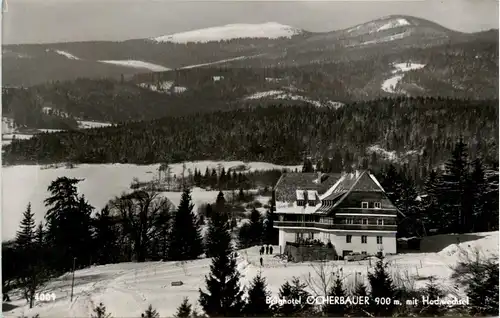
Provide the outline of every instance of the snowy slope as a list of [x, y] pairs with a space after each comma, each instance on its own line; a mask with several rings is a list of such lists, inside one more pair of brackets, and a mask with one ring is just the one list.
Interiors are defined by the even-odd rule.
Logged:
[[[20, 295], [14, 293], [10, 295], [13, 305], [22, 306], [11, 311], [4, 313], [6, 317], [18, 317], [23, 313], [31, 316], [37, 313], [42, 317], [89, 317], [94, 305], [102, 302], [114, 317], [139, 317], [150, 303], [162, 317], [172, 316], [184, 297], [188, 297], [191, 304], [200, 312], [198, 301], [199, 288], [205, 289], [204, 276], [209, 273], [210, 259], [182, 262], [157, 262], [112, 264], [75, 271], [75, 296], [72, 304], [69, 299], [71, 287], [71, 275], [67, 274], [49, 283], [43, 292], [55, 294], [56, 301], [38, 304], [30, 310]], [[451, 268], [459, 259], [457, 255], [448, 256], [441, 253], [408, 253], [386, 257], [390, 264], [389, 270], [395, 282], [407, 275], [413, 280], [417, 288], [424, 287], [429, 276], [435, 276], [439, 285], [449, 293], [456, 293], [450, 280]], [[264, 267], [259, 266], [258, 246], [239, 251], [237, 266], [242, 275], [241, 282], [244, 287], [260, 272], [266, 278], [269, 290], [276, 296], [281, 285], [295, 276], [303, 280], [310, 274], [315, 278], [315, 272], [310, 263], [284, 263], [270, 255], [263, 255]], [[342, 261], [334, 261], [327, 264], [336, 271], [341, 267], [346, 287], [352, 287], [355, 275], [358, 281], [367, 281], [367, 271], [371, 266], [369, 261], [346, 263]], [[478, 238], [469, 243], [489, 251], [498, 251], [498, 232], [476, 233]], [[172, 281], [183, 281], [183, 286], [171, 286]], [[274, 246], [275, 255], [279, 252], [279, 248]], [[429, 245], [436, 241], [431, 238]], [[451, 244], [449, 250], [456, 245]]]
[[[79, 190], [94, 207], [100, 210], [110, 200], [124, 192], [130, 191], [130, 186], [135, 176], [141, 181], [147, 181], [157, 178], [157, 172], [159, 165], [140, 166], [128, 164], [84, 164], [68, 170], [63, 166], [59, 168], [47, 168], [38, 165], [20, 166], [10, 166], [2, 168], [2, 211], [3, 215], [2, 224], [2, 240], [10, 239], [14, 237], [22, 218], [22, 214], [29, 202], [31, 202], [36, 221], [39, 222], [43, 220], [46, 210], [43, 201], [48, 195], [47, 188], [51, 182], [60, 177], [65, 176], [85, 179], [79, 185]], [[186, 176], [189, 169], [193, 170], [196, 168], [204, 172], [207, 167], [217, 169], [219, 165], [227, 169], [246, 164], [248, 171], [278, 169], [287, 168], [294, 169], [302, 166], [285, 166], [262, 162], [254, 162], [246, 163], [239, 161], [201, 161], [197, 162], [186, 162]], [[211, 202], [215, 200], [218, 192], [206, 191], [201, 189], [193, 190], [193, 203]], [[175, 204], [179, 204], [181, 192], [169, 192], [164, 194]], [[171, 164], [172, 175], [182, 176], [182, 164]]]
[[399, 27], [401, 26], [410, 25], [410, 24], [407, 20], [402, 18], [398, 18], [398, 19], [391, 20], [377, 29], [377, 32], [384, 31], [382, 30], [387, 30], [393, 28]]
[[302, 32], [301, 30], [285, 25], [274, 22], [267, 22], [269, 23], [257, 24], [233, 24], [190, 31], [157, 37], [152, 39], [153, 41], [160, 42], [186, 43], [191, 42], [205, 42], [227, 40], [242, 38], [263, 38], [274, 39], [284, 37], [291, 37]]
[[282, 90], [269, 90], [271, 91], [258, 92], [248, 96], [244, 99], [249, 100], [265, 99], [282, 100], [301, 101], [312, 105], [316, 107], [321, 107], [326, 105], [331, 107], [338, 108], [343, 106], [344, 104], [339, 102], [329, 101], [322, 103], [321, 101], [313, 100], [307, 97], [295, 94], [290, 93]]
[[163, 66], [147, 62], [136, 60], [101, 60], [97, 62], [112, 64], [128, 67], [135, 68], [140, 68], [150, 70], [154, 72], [159, 72], [166, 71], [170, 70], [170, 69]]
[[60, 50], [55, 50], [54, 52], [60, 55], [64, 56], [69, 59], [75, 60], [79, 60], [79, 58], [72, 54], [68, 52]]
[[423, 64], [406, 62], [408, 63], [397, 63], [392, 65], [394, 69], [392, 72], [393, 76], [385, 80], [382, 84], [382, 90], [391, 93], [396, 93], [395, 89], [400, 80], [404, 77], [403, 73], [412, 70], [420, 69], [426, 66]]

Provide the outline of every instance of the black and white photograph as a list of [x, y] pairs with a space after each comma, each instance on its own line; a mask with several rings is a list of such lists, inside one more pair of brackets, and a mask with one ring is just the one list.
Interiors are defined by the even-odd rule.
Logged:
[[494, 317], [499, 315], [499, 0], [346, 0], [342, 1], [146, 0], [3, 0], [1, 31], [2, 143], [1, 160], [2, 316], [14, 318], [313, 317]]

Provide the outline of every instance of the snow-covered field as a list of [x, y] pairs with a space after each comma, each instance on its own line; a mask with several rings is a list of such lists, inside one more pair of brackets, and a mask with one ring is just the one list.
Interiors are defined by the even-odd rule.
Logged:
[[227, 59], [219, 60], [211, 62], [199, 64], [191, 65], [178, 68], [180, 69], [188, 69], [202, 67], [212, 65], [221, 64], [233, 61], [235, 61], [252, 58], [258, 57], [264, 55], [262, 54], [256, 54], [258, 55], [246, 56], [241, 56]]
[[64, 56], [69, 59], [78, 60], [80, 60], [81, 59], [72, 54], [68, 52], [60, 50], [55, 50], [54, 52], [60, 55]]
[[[43, 220], [46, 210], [43, 201], [48, 195], [47, 188], [51, 182], [60, 177], [65, 176], [85, 179], [79, 185], [79, 192], [84, 195], [91, 205], [98, 209], [103, 208], [109, 200], [122, 193], [130, 191], [130, 186], [135, 176], [141, 181], [147, 181], [157, 178], [157, 172], [159, 165], [140, 166], [128, 164], [101, 164], [93, 165], [83, 164], [71, 169], [63, 167], [46, 169], [39, 165], [17, 166], [2, 167], [2, 240], [10, 239], [14, 237], [27, 205], [30, 201], [37, 222]], [[196, 167], [203, 173], [207, 167], [217, 169], [219, 164], [227, 170], [241, 165], [246, 164], [248, 171], [278, 169], [287, 168], [294, 169], [302, 166], [284, 166], [261, 162], [254, 162], [246, 163], [239, 161], [223, 162], [201, 161], [199, 162], [186, 162], [186, 176], [190, 168], [193, 172]], [[218, 192], [199, 189], [194, 189], [192, 195], [195, 204], [215, 201]], [[180, 201], [181, 192], [168, 192], [164, 193], [176, 206]], [[172, 175], [182, 176], [182, 164], [171, 164]]]
[[[43, 292], [55, 294], [55, 301], [44, 303], [38, 303], [30, 310], [25, 301], [19, 295], [11, 294], [12, 304], [19, 307], [9, 312], [5, 312], [5, 317], [16, 317], [22, 314], [31, 315], [39, 313], [41, 317], [88, 317], [92, 311], [93, 306], [102, 302], [114, 317], [137, 317], [151, 304], [164, 317], [173, 316], [184, 297], [188, 297], [190, 302], [196, 309], [200, 310], [198, 302], [200, 288], [205, 289], [204, 277], [209, 273], [210, 259], [202, 259], [185, 263], [175, 262], [157, 262], [113, 264], [93, 267], [75, 272], [75, 287], [73, 303], [69, 299], [71, 287], [71, 275], [67, 274], [49, 283]], [[387, 257], [393, 277], [397, 281], [399, 277], [409, 277], [408, 283], [414, 282], [417, 288], [424, 287], [429, 276], [435, 276], [439, 285], [450, 293], [456, 292], [450, 279], [451, 268], [459, 259], [459, 250], [472, 250], [477, 247], [487, 256], [498, 252], [498, 231], [464, 235], [443, 235], [431, 237], [422, 242], [422, 247], [434, 252], [422, 253], [401, 254]], [[312, 278], [316, 277], [312, 266], [319, 266], [314, 263], [285, 263], [269, 255], [264, 255], [264, 266], [260, 268], [259, 261], [258, 246], [238, 251], [238, 269], [242, 275], [241, 282], [244, 287], [260, 272], [266, 278], [269, 290], [276, 296], [281, 285], [295, 276], [304, 280], [311, 272]], [[367, 272], [370, 267], [369, 261], [346, 263], [342, 261], [334, 261], [326, 265], [336, 271], [341, 268], [347, 286], [352, 286], [356, 275], [358, 281], [367, 280]], [[170, 286], [173, 281], [183, 281], [183, 286]], [[449, 242], [443, 249], [442, 241]], [[278, 248], [274, 247], [275, 254], [279, 252]]]
[[[269, 90], [271, 91], [259, 92], [255, 93], [244, 98], [250, 100], [260, 99], [267, 98], [277, 100], [285, 100], [302, 101], [310, 104], [314, 106], [319, 107], [325, 106], [325, 104], [319, 101], [310, 99], [306, 97], [299, 95], [293, 94], [280, 90]], [[345, 104], [339, 102], [327, 101], [326, 105], [338, 108]]]
[[382, 84], [382, 90], [391, 93], [395, 93], [395, 89], [397, 85], [404, 75], [402, 73], [412, 70], [420, 69], [426, 66], [425, 64], [413, 63], [407, 62], [409, 63], [399, 63], [391, 65], [396, 69], [392, 71], [393, 76], [385, 80]]
[[399, 19], [392, 20], [380, 27], [376, 30], [378, 32], [389, 29], [403, 26], [407, 25], [411, 25], [410, 24], [406, 19], [398, 18]]
[[155, 72], [169, 71], [171, 69], [160, 65], [142, 61], [136, 60], [100, 60], [98, 62], [123, 66], [127, 67], [136, 68], [146, 69]]
[[274, 22], [267, 22], [269, 23], [255, 24], [232, 24], [195, 30], [163, 36], [156, 37], [151, 40], [158, 42], [189, 43], [190, 42], [205, 42], [227, 40], [242, 38], [265, 38], [274, 39], [284, 37], [291, 37], [302, 32], [301, 30], [285, 25]]
[[[11, 143], [13, 138], [20, 139], [28, 139], [32, 138], [35, 134], [31, 133], [30, 134], [24, 133], [19, 133], [15, 127], [11, 118], [2, 117], [2, 145], [7, 145]], [[78, 127], [82, 129], [94, 128], [105, 127], [112, 125], [111, 123], [100, 122], [90, 121], [78, 120]], [[63, 131], [59, 129], [38, 129], [35, 131], [49, 133]]]
[[78, 123], [79, 128], [85, 129], [92, 128], [96, 128], [107, 127], [113, 125], [110, 123], [103, 122], [89, 121], [79, 120]]

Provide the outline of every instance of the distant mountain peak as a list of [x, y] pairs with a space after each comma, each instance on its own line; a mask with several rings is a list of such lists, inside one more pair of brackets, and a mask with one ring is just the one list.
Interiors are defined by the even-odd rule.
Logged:
[[264, 38], [273, 39], [285, 37], [289, 38], [302, 33], [305, 31], [293, 27], [275, 22], [266, 22], [268, 23], [252, 24], [229, 24], [221, 26], [205, 28], [152, 38], [151, 40], [158, 42], [186, 43], [191, 42], [205, 42], [227, 40], [242, 38]]
[[367, 34], [378, 34], [376, 33], [391, 31], [402, 32], [417, 28], [422, 28], [433, 29], [438, 32], [455, 32], [444, 27], [439, 24], [425, 19], [404, 15], [391, 15], [383, 17], [365, 23], [359, 24], [353, 27], [343, 30], [347, 33], [352, 36]]

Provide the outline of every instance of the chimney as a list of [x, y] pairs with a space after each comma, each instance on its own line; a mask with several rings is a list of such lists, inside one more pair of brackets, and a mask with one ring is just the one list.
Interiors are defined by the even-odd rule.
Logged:
[[359, 170], [356, 170], [355, 175], [356, 180], [359, 176]]
[[322, 174], [319, 170], [317, 173], [317, 182], [318, 184], [322, 182], [321, 178]]

